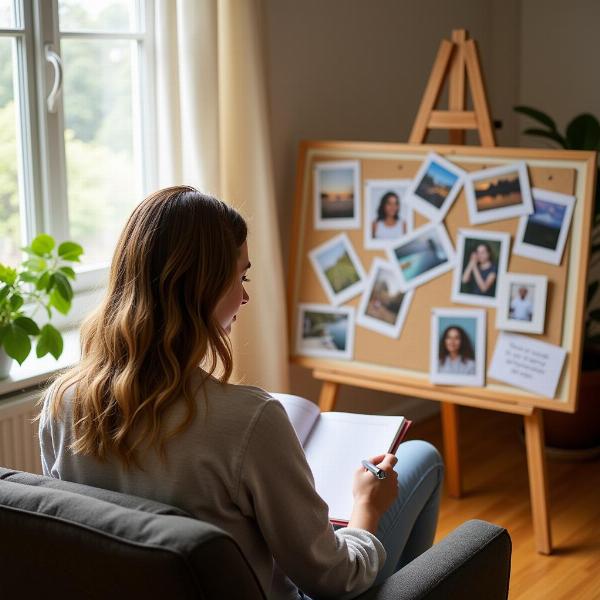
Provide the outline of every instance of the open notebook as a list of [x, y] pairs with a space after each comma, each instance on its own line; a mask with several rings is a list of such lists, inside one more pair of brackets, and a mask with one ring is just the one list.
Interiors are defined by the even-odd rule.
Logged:
[[352, 486], [354, 472], [361, 466], [361, 460], [388, 452], [394, 453], [412, 422], [401, 416], [387, 416], [334, 412], [321, 413], [317, 405], [299, 396], [275, 393], [271, 395], [282, 403], [299, 438], [314, 476], [316, 490], [328, 504], [330, 520], [336, 524], [346, 525], [349, 521], [353, 505]]

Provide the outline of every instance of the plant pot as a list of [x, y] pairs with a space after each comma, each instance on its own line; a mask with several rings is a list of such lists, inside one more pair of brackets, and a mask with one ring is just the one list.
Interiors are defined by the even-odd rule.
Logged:
[[578, 407], [576, 413], [570, 414], [547, 411], [543, 412], [546, 449], [549, 457], [571, 459], [575, 460], [593, 458], [600, 455], [600, 370], [582, 372], [580, 381]]
[[3, 347], [0, 347], [0, 379], [4, 379], [9, 375], [12, 365], [13, 359], [10, 357], [8, 355]]

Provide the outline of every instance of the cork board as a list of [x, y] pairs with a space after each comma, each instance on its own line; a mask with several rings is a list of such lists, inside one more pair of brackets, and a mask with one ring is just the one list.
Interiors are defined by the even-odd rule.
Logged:
[[[355, 384], [357, 375], [366, 380], [388, 381], [404, 385], [408, 394], [439, 399], [441, 390], [444, 397], [465, 396], [476, 400], [478, 405], [501, 402], [572, 412], [576, 409], [580, 364], [584, 307], [595, 170], [595, 153], [591, 152], [428, 145], [387, 144], [352, 142], [306, 142], [301, 145], [298, 163], [294, 220], [289, 272], [288, 305], [291, 361], [309, 368], [334, 372], [338, 375], [347, 373]], [[432, 150], [466, 171], [475, 171], [522, 161], [527, 163], [531, 186], [576, 197], [572, 220], [561, 264], [553, 265], [513, 254], [512, 249], [519, 221], [518, 217], [476, 225], [470, 223], [463, 188], [442, 221], [455, 248], [458, 228], [507, 232], [511, 239], [507, 271], [548, 276], [548, 286], [544, 333], [532, 337], [566, 348], [567, 356], [555, 398], [550, 399], [495, 381], [488, 376], [484, 387], [438, 386], [429, 382], [429, 329], [432, 308], [467, 308], [451, 301], [452, 271], [447, 272], [416, 288], [400, 337], [395, 339], [359, 326], [354, 327], [354, 352], [351, 360], [297, 355], [295, 342], [299, 303], [330, 303], [309, 259], [309, 252], [340, 233], [346, 233], [367, 274], [375, 257], [387, 259], [385, 250], [365, 249], [363, 227], [356, 229], [319, 230], [314, 227], [314, 165], [333, 161], [359, 161], [361, 198], [360, 211], [364, 219], [362, 195], [365, 180], [409, 179], [414, 177], [427, 154]], [[486, 372], [496, 344], [495, 308], [486, 307]], [[414, 229], [427, 223], [427, 219], [414, 211]], [[360, 294], [342, 304], [357, 309], [361, 299]]]

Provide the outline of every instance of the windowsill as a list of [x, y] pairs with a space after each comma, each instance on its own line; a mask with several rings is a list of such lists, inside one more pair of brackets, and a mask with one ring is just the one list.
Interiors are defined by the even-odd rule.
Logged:
[[62, 331], [64, 345], [62, 354], [57, 361], [50, 354], [38, 359], [33, 348], [27, 359], [20, 366], [15, 360], [7, 378], [0, 380], [0, 401], [6, 399], [8, 395], [42, 384], [58, 371], [69, 367], [77, 362], [80, 356], [79, 335], [79, 329], [71, 329]]

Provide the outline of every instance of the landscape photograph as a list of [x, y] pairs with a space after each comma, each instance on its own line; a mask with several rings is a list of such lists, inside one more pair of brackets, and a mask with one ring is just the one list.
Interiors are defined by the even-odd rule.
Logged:
[[535, 212], [528, 216], [522, 242], [552, 250], [556, 250], [561, 230], [567, 210], [567, 206], [539, 199], [534, 197], [533, 201]]
[[456, 174], [451, 172], [435, 161], [431, 161], [430, 164], [414, 192], [415, 195], [425, 200], [437, 208], [440, 209], [458, 178]]
[[474, 187], [477, 211], [479, 212], [522, 204], [523, 200], [519, 178], [519, 173], [517, 171], [505, 175], [479, 180], [474, 183]]
[[350, 219], [354, 217], [355, 203], [355, 191], [354, 187], [355, 177], [355, 170], [351, 167], [339, 167], [341, 168], [329, 169], [320, 171], [319, 176], [319, 185], [320, 213], [321, 219]]

